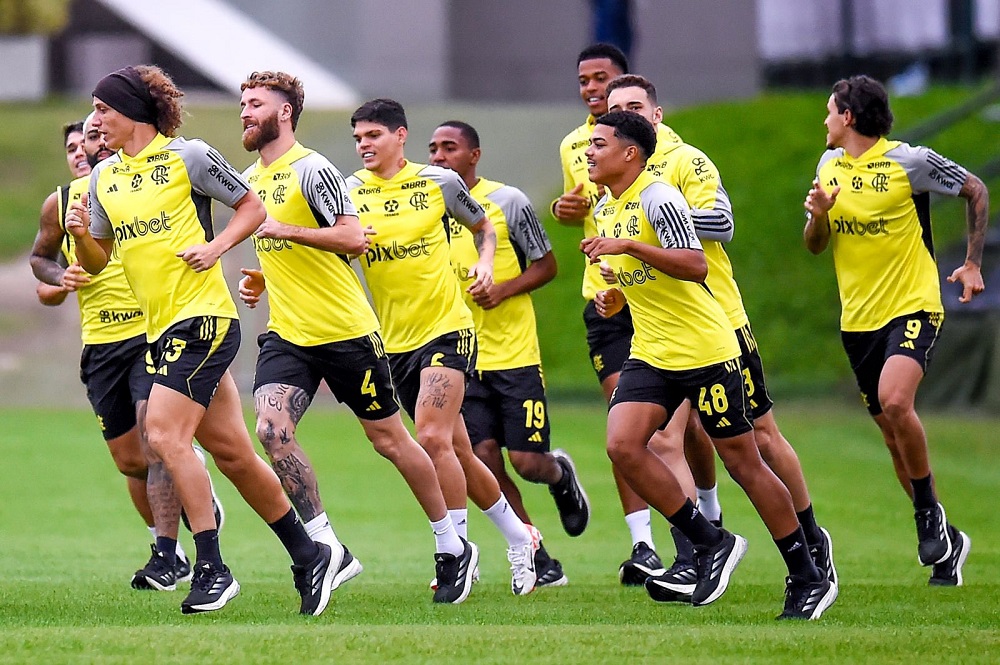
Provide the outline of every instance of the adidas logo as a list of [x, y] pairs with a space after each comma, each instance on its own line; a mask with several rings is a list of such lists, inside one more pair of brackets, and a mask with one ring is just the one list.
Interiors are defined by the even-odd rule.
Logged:
[[718, 425], [718, 426], [722, 427], [731, 425], [730, 420], [729, 422], [727, 418], [724, 417], [719, 420]]
[[915, 349], [915, 346], [913, 342], [908, 340], [906, 341], [905, 341], [900, 344], [900, 348], [902, 348]]
[[838, 182], [836, 178], [834, 178], [827, 182], [827, 186], [834, 187], [838, 186]]
[[112, 186], [108, 188], [106, 193], [113, 193], [118, 191], [118, 188], [116, 184], [113, 184]]
[[788, 550], [789, 553], [795, 551], [801, 547], [802, 545], [800, 541], [797, 541], [791, 545]]
[[363, 204], [358, 210], [359, 213], [366, 213], [370, 212], [369, 206], [367, 204]]
[[371, 412], [379, 410], [381, 408], [378, 402], [377, 401], [373, 401], [370, 406], [366, 408], [366, 412]]
[[527, 439], [531, 442], [538, 443], [542, 443], [543, 439], [539, 431], [537, 431]]

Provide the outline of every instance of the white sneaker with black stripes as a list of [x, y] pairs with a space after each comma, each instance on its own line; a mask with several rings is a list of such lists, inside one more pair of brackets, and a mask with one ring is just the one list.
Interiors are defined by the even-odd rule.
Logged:
[[721, 529], [723, 537], [718, 546], [707, 548], [695, 547], [695, 563], [697, 574], [697, 582], [690, 601], [695, 606], [707, 605], [718, 599], [727, 589], [731, 575], [747, 551], [747, 542], [743, 537]]

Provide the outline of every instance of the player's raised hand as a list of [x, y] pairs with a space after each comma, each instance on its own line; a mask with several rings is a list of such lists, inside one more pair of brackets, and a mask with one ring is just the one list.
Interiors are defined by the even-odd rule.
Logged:
[[596, 292], [594, 301], [596, 311], [602, 318], [609, 318], [621, 311], [625, 304], [625, 298], [623, 293], [620, 289], [615, 288]]
[[256, 307], [265, 288], [265, 280], [262, 271], [257, 269], [250, 269], [242, 268], [241, 273], [245, 276], [239, 281], [238, 290], [240, 299], [251, 309]]
[[981, 268], [973, 263], [967, 262], [955, 270], [946, 280], [950, 283], [960, 283], [963, 287], [963, 292], [959, 299], [960, 303], [967, 303], [971, 301], [974, 296], [984, 291], [985, 286], [981, 272]]
[[89, 274], [84, 270], [78, 262], [75, 262], [67, 267], [62, 276], [61, 283], [62, 287], [67, 291], [72, 292], [90, 283], [91, 279]]
[[196, 244], [176, 254], [176, 256], [182, 259], [196, 272], [203, 272], [213, 267], [222, 254], [210, 244]]
[[610, 285], [614, 285], [618, 284], [617, 276], [615, 274], [611, 266], [605, 261], [600, 261], [600, 272], [601, 276], [606, 283]]
[[467, 288], [467, 292], [476, 299], [484, 296], [487, 290], [493, 283], [493, 271], [492, 262], [481, 260], [469, 269], [468, 275], [469, 279], [473, 280], [471, 285]]
[[85, 192], [80, 201], [73, 202], [70, 206], [66, 214], [65, 221], [65, 230], [75, 238], [81, 238], [87, 235], [89, 232], [90, 219], [88, 206], [89, 200], [88, 193]]
[[812, 181], [812, 186], [807, 195], [804, 204], [805, 209], [811, 214], [815, 216], [825, 215], [833, 206], [841, 190], [839, 185], [829, 192], [823, 188], [818, 178]]
[[589, 258], [591, 263], [599, 263], [602, 255], [620, 255], [626, 253], [628, 246], [628, 241], [625, 239], [621, 239], [601, 237], [584, 238], [581, 242], [580, 249]]
[[590, 212], [591, 204], [589, 198], [582, 195], [584, 185], [582, 183], [577, 185], [569, 192], [563, 194], [556, 201], [553, 207], [553, 212], [557, 219], [561, 221], [577, 221], [581, 220]]
[[268, 239], [282, 239], [286, 237], [286, 231], [284, 227], [287, 226], [268, 215], [257, 229], [254, 234], [257, 238]]

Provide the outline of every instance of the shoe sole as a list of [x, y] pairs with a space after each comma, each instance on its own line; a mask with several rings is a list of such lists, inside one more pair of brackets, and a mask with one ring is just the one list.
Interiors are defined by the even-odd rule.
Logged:
[[547, 582], [536, 580], [535, 588], [538, 589], [552, 587], [559, 587], [568, 585], [569, 581], [567, 576], [564, 574], [559, 578], [551, 582]]
[[469, 540], [468, 544], [471, 550], [470, 561], [468, 567], [468, 571], [473, 571], [465, 576], [465, 580], [460, 594], [455, 600], [449, 601], [452, 604], [459, 604], [465, 601], [469, 596], [473, 582], [474, 572], [478, 568], [479, 552], [477, 545]]
[[690, 603], [692, 595], [696, 585], [692, 584], [688, 585], [672, 585], [650, 577], [646, 580], [644, 585], [648, 594], [654, 601], [661, 602], [675, 602]]
[[320, 590], [320, 598], [316, 607], [310, 612], [304, 612], [303, 614], [318, 616], [324, 612], [328, 605], [332, 595], [332, 591], [338, 587], [337, 578], [340, 573], [349, 570], [356, 559], [354, 559], [342, 571], [338, 570], [343, 563], [343, 559], [347, 554], [347, 550], [342, 546], [341, 558], [336, 567], [333, 566], [332, 559], [322, 580]]
[[727, 559], [720, 574], [720, 578], [719, 583], [716, 588], [706, 599], [698, 603], [691, 602], [695, 606], [704, 606], [710, 604], [722, 596], [728, 586], [732, 573], [743, 558], [747, 550], [747, 543], [746, 539], [739, 535], [733, 534], [736, 540], [733, 550]]
[[139, 575], [138, 574], [133, 576], [131, 583], [131, 588], [138, 590], [171, 591], [176, 591], [176, 584], [165, 586], [160, 584], [150, 577]]
[[577, 488], [580, 492], [583, 502], [586, 507], [586, 511], [587, 517], [582, 526], [577, 533], [571, 533], [564, 528], [570, 537], [576, 537], [583, 534], [589, 524], [591, 509], [589, 499], [582, 485], [579, 481], [579, 476], [572, 458], [562, 449], [557, 449], [552, 451], [553, 456], [559, 457], [567, 462], [572, 471]]
[[231, 600], [240, 594], [240, 586], [237, 580], [234, 578], [232, 583], [223, 593], [217, 601], [200, 605], [190, 605], [182, 604], [181, 608], [183, 614], [191, 614], [215, 611], [221, 609]]
[[835, 584], [831, 583], [830, 588], [817, 605], [808, 618], [808, 620], [814, 620], [819, 619], [822, 615], [836, 600], [839, 594], [839, 587]]
[[821, 527], [820, 530], [824, 537], [827, 545], [830, 565], [829, 571], [823, 571], [827, 573], [828, 577], [833, 584], [839, 587], [839, 576], [836, 570], [834, 559], [834, 551], [832, 538], [827, 530]]
[[364, 568], [360, 561], [352, 555], [352, 561], [345, 568], [341, 570], [335, 575], [332, 590], [336, 590], [341, 586], [359, 575], [363, 572]]
[[627, 586], [643, 586], [648, 578], [664, 574], [667, 570], [664, 568], [652, 569], [630, 561], [622, 564], [619, 569], [619, 580], [622, 585]]
[[963, 532], [959, 531], [959, 537], [962, 542], [962, 547], [956, 567], [956, 572], [955, 583], [949, 579], [944, 579], [931, 577], [928, 583], [932, 586], [963, 586], [963, 580], [962, 571], [971, 547], [971, 538]]
[[942, 521], [945, 525], [944, 532], [945, 539], [947, 543], [947, 549], [945, 554], [936, 561], [924, 562], [920, 557], [918, 548], [918, 561], [921, 566], [932, 566], [944, 562], [951, 556], [953, 549], [953, 545], [950, 534], [948, 529], [948, 525], [945, 511], [942, 504], [938, 503], [938, 507], [940, 508]]
[[186, 575], [177, 577], [177, 583], [190, 582], [193, 578], [193, 569], [189, 568], [189, 569]]

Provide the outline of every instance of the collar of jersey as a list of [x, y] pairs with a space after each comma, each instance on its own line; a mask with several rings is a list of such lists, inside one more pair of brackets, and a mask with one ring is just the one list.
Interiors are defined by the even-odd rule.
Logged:
[[487, 178], [480, 177], [478, 182], [469, 190], [474, 199], [478, 201], [500, 188], [504, 186], [502, 183], [485, 179]]
[[401, 170], [391, 178], [385, 179], [370, 171], [365, 170], [368, 174], [371, 181], [386, 182], [390, 182], [416, 175], [422, 169], [428, 165], [420, 164], [407, 160]]
[[165, 136], [158, 132], [153, 140], [137, 154], [133, 157], [128, 156], [121, 149], [117, 152], [123, 163], [136, 162], [145, 159], [149, 154], [160, 151], [174, 139]]
[[279, 170], [285, 167], [289, 164], [299, 159], [311, 151], [303, 146], [297, 141], [288, 150], [266, 167], [262, 165], [261, 158], [258, 159], [255, 165], [258, 171], [270, 172]]
[[860, 162], [869, 160], [876, 156], [884, 154], [887, 150], [887, 146], [888, 140], [883, 135], [873, 146], [856, 158], [850, 156], [845, 149], [843, 156], [847, 161], [854, 162]]
[[606, 193], [609, 202], [616, 201], [632, 197], [635, 193], [640, 191], [646, 187], [652, 181], [656, 179], [646, 171], [644, 169], [632, 184], [624, 191], [620, 197], [615, 198], [610, 189], [606, 189]]

